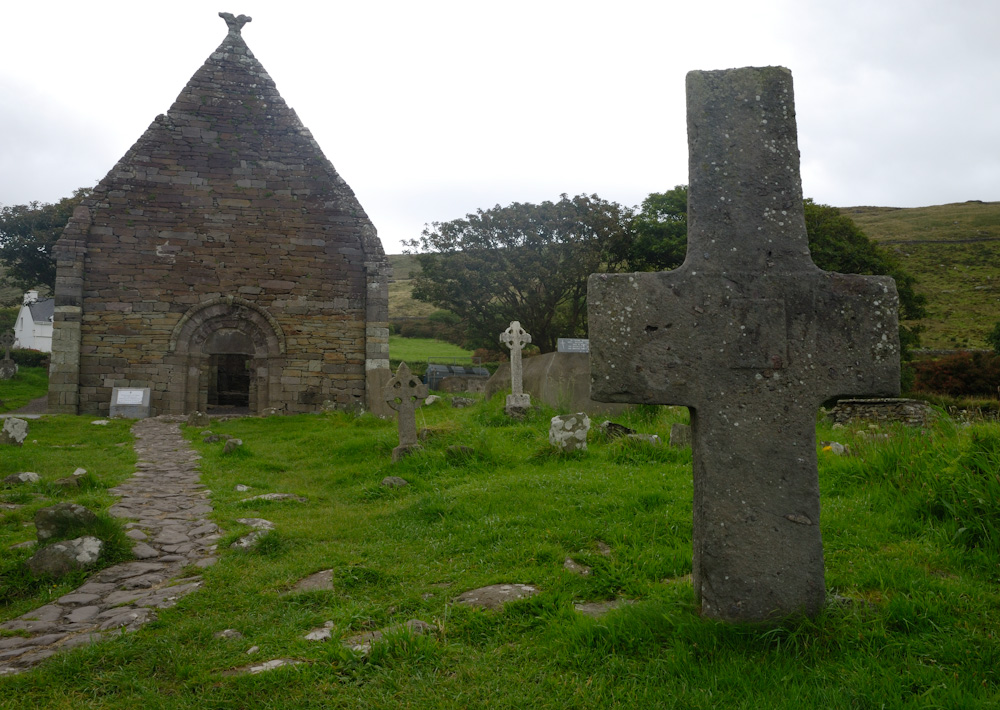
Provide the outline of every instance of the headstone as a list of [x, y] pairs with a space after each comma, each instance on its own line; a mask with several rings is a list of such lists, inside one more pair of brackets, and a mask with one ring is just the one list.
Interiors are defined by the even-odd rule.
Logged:
[[18, 366], [10, 357], [10, 350], [15, 340], [15, 336], [12, 330], [0, 335], [0, 345], [5, 351], [4, 357], [0, 362], [0, 380], [5, 380], [12, 379], [16, 374], [18, 370]]
[[677, 448], [684, 448], [692, 445], [691, 427], [687, 425], [679, 423], [675, 423], [671, 425], [670, 438], [670, 446]]
[[384, 399], [389, 407], [397, 411], [399, 444], [392, 452], [392, 460], [397, 461], [406, 455], [422, 448], [418, 443], [415, 419], [415, 411], [428, 395], [428, 387], [412, 374], [404, 361], [399, 367], [395, 375], [386, 385]]
[[825, 587], [820, 529], [815, 420], [820, 403], [839, 394], [897, 394], [899, 385], [898, 300], [893, 279], [824, 273], [810, 259], [803, 213], [791, 74], [786, 68], [770, 67], [687, 74], [690, 159], [687, 256], [683, 265], [671, 272], [590, 276], [588, 297], [592, 356], [592, 397], [605, 401], [684, 405], [691, 409], [694, 483], [693, 585], [704, 616], [734, 621], [762, 621], [793, 614], [817, 615], [823, 604]]
[[557, 352], [564, 353], [590, 353], [589, 339], [573, 338], [557, 338]]
[[505, 410], [508, 416], [523, 417], [530, 408], [530, 395], [523, 392], [522, 348], [531, 342], [531, 336], [523, 329], [518, 321], [512, 321], [509, 327], [500, 336], [500, 342], [504, 344], [511, 350], [510, 361], [512, 393], [506, 397]]
[[115, 387], [112, 391], [112, 396], [109, 415], [112, 418], [142, 419], [150, 417], [150, 388], [123, 388]]
[[0, 445], [8, 445], [21, 446], [26, 438], [28, 431], [28, 421], [14, 417], [8, 417], [3, 419], [2, 427], [0, 427]]
[[590, 426], [590, 419], [584, 412], [552, 417], [550, 424], [549, 441], [551, 445], [565, 452], [581, 450], [585, 451], [587, 447], [587, 437]]

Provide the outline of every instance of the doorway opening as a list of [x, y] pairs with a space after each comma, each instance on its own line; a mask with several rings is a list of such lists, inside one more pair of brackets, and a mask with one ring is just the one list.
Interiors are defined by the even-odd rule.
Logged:
[[211, 378], [208, 396], [208, 406], [244, 408], [250, 407], [250, 356], [246, 354], [217, 354], [211, 356]]

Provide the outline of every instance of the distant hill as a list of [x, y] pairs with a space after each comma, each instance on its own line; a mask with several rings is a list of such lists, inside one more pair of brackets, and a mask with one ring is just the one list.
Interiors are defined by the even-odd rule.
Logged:
[[867, 236], [892, 252], [906, 269], [918, 279], [917, 290], [927, 296], [928, 317], [919, 322], [926, 329], [922, 335], [922, 346], [931, 348], [987, 347], [985, 336], [1000, 318], [1000, 202], [968, 202], [916, 208], [860, 207], [841, 208], [841, 212], [854, 220]]

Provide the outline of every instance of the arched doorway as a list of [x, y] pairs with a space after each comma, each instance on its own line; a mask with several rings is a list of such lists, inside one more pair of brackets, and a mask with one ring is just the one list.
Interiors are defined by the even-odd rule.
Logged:
[[273, 405], [270, 397], [271, 383], [278, 380], [284, 363], [285, 341], [279, 325], [263, 308], [238, 297], [224, 297], [199, 304], [188, 311], [174, 329], [170, 346], [185, 368], [183, 379], [184, 413], [223, 408], [259, 413]]

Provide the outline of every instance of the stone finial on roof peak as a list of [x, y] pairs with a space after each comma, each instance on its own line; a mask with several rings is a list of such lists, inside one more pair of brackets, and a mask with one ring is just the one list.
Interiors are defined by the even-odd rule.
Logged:
[[225, 20], [229, 29], [230, 34], [240, 35], [242, 27], [247, 23], [252, 21], [251, 16], [243, 15], [235, 16], [231, 13], [224, 12], [220, 12], [219, 16]]

